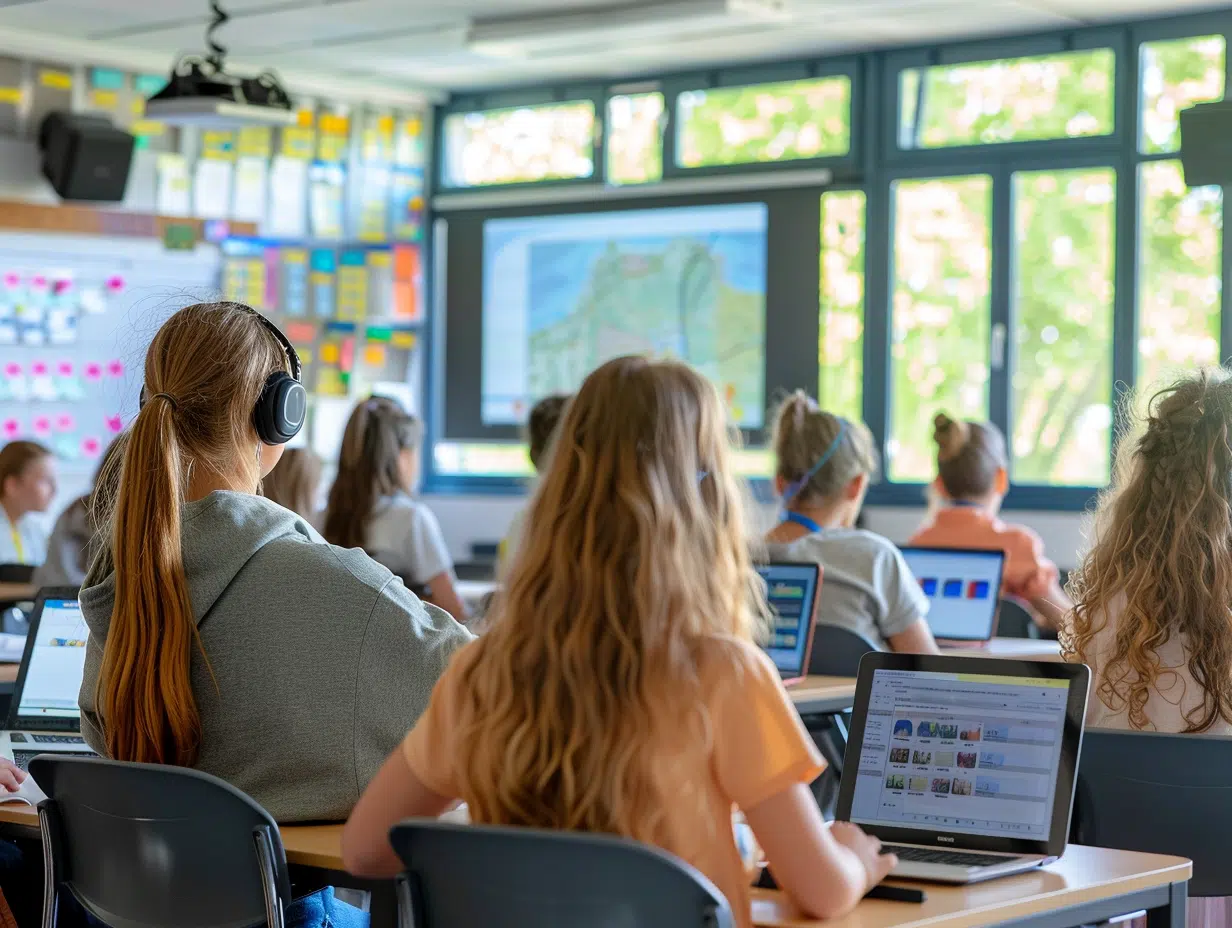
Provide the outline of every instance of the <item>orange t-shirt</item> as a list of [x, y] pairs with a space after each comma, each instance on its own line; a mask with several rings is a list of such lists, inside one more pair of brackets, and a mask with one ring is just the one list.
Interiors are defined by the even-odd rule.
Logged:
[[951, 506], [938, 511], [931, 522], [916, 532], [908, 543], [913, 546], [944, 548], [969, 548], [1001, 550], [1005, 553], [1004, 593], [1030, 600], [1046, 597], [1059, 577], [1057, 566], [1045, 556], [1043, 542], [1036, 533], [1024, 526], [1006, 524], [985, 509], [965, 506]]
[[[715, 637], [702, 646], [699, 674], [711, 731], [709, 743], [670, 742], [676, 750], [662, 766], [663, 795], [680, 796], [690, 788], [703, 790], [698, 802], [671, 802], [665, 810], [663, 847], [696, 867], [724, 893], [741, 928], [752, 928], [748, 880], [732, 832], [732, 806], [749, 809], [796, 783], [810, 783], [826, 766], [796, 712], [772, 662], [753, 644], [730, 638]], [[466, 764], [455, 742], [460, 680], [484, 643], [482, 639], [459, 650], [435, 687], [430, 706], [404, 741], [403, 750], [411, 770], [427, 787], [444, 797], [467, 799], [458, 773]]]

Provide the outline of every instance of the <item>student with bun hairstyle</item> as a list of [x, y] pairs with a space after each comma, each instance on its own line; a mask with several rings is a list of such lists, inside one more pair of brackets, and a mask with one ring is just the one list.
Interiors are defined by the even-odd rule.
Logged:
[[773, 666], [752, 640], [764, 589], [750, 564], [741, 491], [732, 465], [724, 406], [712, 384], [683, 363], [627, 357], [608, 362], [587, 378], [565, 414], [550, 461], [528, 513], [526, 534], [489, 632], [458, 655], [435, 690], [431, 707], [370, 785], [342, 834], [342, 857], [351, 873], [390, 878], [404, 868], [388, 842], [389, 827], [409, 816], [436, 816], [458, 798], [466, 800], [472, 821], [622, 835], [667, 849], [695, 866], [723, 891], [741, 928], [752, 928], [748, 879], [733, 837], [732, 808], [742, 808], [780, 885], [809, 917], [837, 916], [850, 910], [895, 864], [875, 840], [849, 822], [826, 826], [806, 786], [824, 767]]
[[422, 424], [392, 399], [374, 396], [360, 403], [351, 415], [344, 432], [337, 470], [323, 518], [323, 536], [330, 542], [345, 548], [359, 547], [388, 568], [413, 590], [426, 590], [425, 600], [443, 608], [461, 622], [467, 619], [467, 610], [456, 592], [452, 560], [434, 513], [412, 496], [418, 482], [419, 460], [423, 436]]
[[[566, 394], [552, 394], [538, 401], [531, 410], [527, 426], [528, 456], [537, 475], [546, 467], [548, 454], [557, 428], [571, 397]], [[505, 538], [500, 544], [498, 572], [502, 576], [506, 573], [524, 530], [525, 509], [515, 515]]]
[[322, 473], [322, 460], [312, 451], [306, 448], [286, 449], [279, 462], [261, 483], [261, 495], [310, 521], [317, 511], [317, 495]]
[[[146, 355], [142, 406], [124, 448], [108, 546], [96, 557], [79, 598], [90, 631], [81, 697], [83, 735], [90, 747], [110, 759], [189, 766], [226, 779], [259, 802], [280, 822], [343, 820], [384, 758], [426, 707], [433, 687], [455, 650], [472, 636], [442, 611], [419, 603], [388, 570], [358, 551], [330, 546], [300, 517], [256, 494], [260, 481], [278, 462], [285, 439], [271, 429], [269, 399], [282, 373], [299, 367], [269, 324], [243, 303], [210, 303], [182, 308], [160, 328]], [[286, 920], [292, 927], [361, 925], [367, 919], [323, 890], [295, 903]]]
[[796, 391], [783, 402], [774, 418], [772, 442], [776, 461], [775, 487], [784, 507], [783, 519], [766, 537], [772, 560], [821, 563], [824, 573], [817, 613], [819, 622], [846, 627], [863, 635], [880, 648], [915, 653], [934, 653], [938, 649], [925, 618], [929, 605], [897, 548], [884, 537], [854, 527], [871, 480], [876, 477], [881, 463], [868, 427], [825, 412], [804, 391]]
[[1046, 630], [1056, 630], [1072, 605], [1060, 585], [1058, 568], [1045, 556], [1043, 542], [1036, 533], [1024, 526], [1004, 523], [996, 516], [1009, 487], [1007, 450], [1004, 436], [993, 423], [955, 420], [941, 412], [934, 419], [934, 439], [937, 445], [938, 476], [933, 486], [940, 504], [927, 523], [911, 537], [910, 545], [940, 548], [980, 548], [1004, 551], [1006, 558], [1003, 588], [1005, 594], [1028, 601], [1036, 623]]
[[51, 452], [45, 447], [33, 441], [17, 440], [0, 447], [0, 564], [39, 565], [46, 557], [48, 538], [46, 529], [39, 521], [39, 515], [47, 511], [55, 497], [57, 486], [55, 462]]

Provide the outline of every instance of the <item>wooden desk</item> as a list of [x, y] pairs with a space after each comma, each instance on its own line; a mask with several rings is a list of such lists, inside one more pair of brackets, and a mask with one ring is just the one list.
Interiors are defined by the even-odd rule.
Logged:
[[941, 647], [941, 653], [947, 656], [967, 656], [1049, 661], [1059, 662], [1061, 658], [1059, 641], [1007, 638], [995, 638], [985, 645], [978, 647]]
[[32, 584], [12, 583], [0, 583], [0, 603], [10, 603], [32, 601], [36, 598], [38, 588]]
[[14, 684], [17, 678], [20, 664], [16, 663], [0, 663], [0, 684]]
[[816, 715], [837, 713], [852, 708], [856, 687], [856, 679], [844, 677], [810, 676], [789, 686], [787, 690], [798, 712], [802, 715]]
[[754, 890], [753, 921], [764, 928], [900, 928], [975, 928], [989, 924], [1021, 926], [1025, 928], [1071, 928], [1143, 909], [1148, 910], [1148, 928], [1184, 928], [1186, 921], [1187, 884], [1193, 872], [1189, 860], [1159, 855], [1071, 846], [1060, 861], [1040, 871], [963, 887], [927, 886], [928, 901], [920, 905], [868, 900], [844, 918], [823, 922], [801, 917], [782, 893]]

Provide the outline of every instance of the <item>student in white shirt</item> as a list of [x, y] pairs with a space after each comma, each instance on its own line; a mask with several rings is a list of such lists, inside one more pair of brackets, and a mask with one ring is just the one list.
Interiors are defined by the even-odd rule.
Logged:
[[418, 592], [426, 587], [425, 600], [444, 609], [460, 621], [466, 621], [466, 609], [456, 591], [452, 560], [435, 516], [430, 509], [411, 496], [418, 481], [419, 456], [423, 433], [421, 424], [392, 399], [374, 396], [359, 404], [348, 421], [343, 438], [335, 481], [331, 487], [322, 523], [322, 534], [330, 543], [347, 548], [361, 548]]
[[54, 459], [50, 451], [36, 442], [20, 440], [7, 443], [0, 451], [0, 564], [40, 565], [46, 557], [48, 533], [38, 517], [48, 510], [56, 494], [57, 480]]

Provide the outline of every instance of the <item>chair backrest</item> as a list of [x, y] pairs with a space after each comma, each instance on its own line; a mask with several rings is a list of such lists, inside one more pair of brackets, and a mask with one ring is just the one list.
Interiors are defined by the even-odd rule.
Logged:
[[880, 649], [874, 643], [859, 633], [840, 626], [819, 622], [815, 625], [812, 654], [808, 671], [810, 675], [857, 677], [861, 658], [866, 654]]
[[1082, 745], [1071, 838], [1077, 844], [1189, 857], [1195, 866], [1188, 892], [1194, 896], [1232, 896], [1232, 870], [1227, 864], [1232, 839], [1232, 738], [1200, 735], [1184, 735], [1118, 731], [1087, 728]]
[[613, 836], [548, 830], [448, 824], [435, 821], [410, 821], [391, 829], [391, 844], [407, 867], [404, 886], [409, 890], [400, 907], [405, 923], [416, 928], [538, 928], [547, 924], [559, 928], [728, 928], [734, 924], [728, 902], [711, 882], [688, 864], [661, 850]]
[[32, 580], [35, 569], [33, 565], [17, 564], [0, 564], [0, 583], [29, 584]]
[[1026, 639], [1038, 637], [1037, 627], [1030, 614], [1021, 604], [1013, 600], [1004, 598], [1000, 600], [996, 633], [998, 637]]
[[49, 799], [39, 806], [47, 871], [44, 927], [53, 927], [58, 891], [69, 889], [86, 910], [112, 928], [242, 928], [262, 924], [280, 928], [291, 897], [285, 854], [276, 822], [253, 799], [218, 778], [183, 768], [42, 755], [31, 760], [30, 773]]

